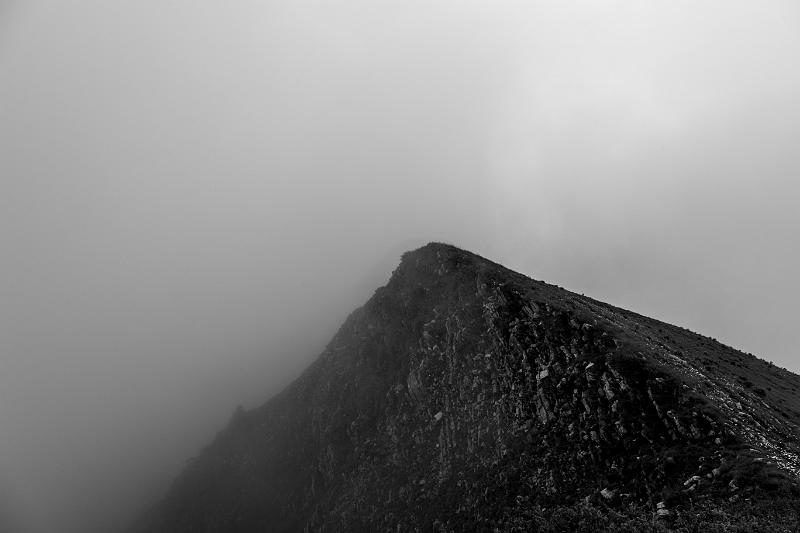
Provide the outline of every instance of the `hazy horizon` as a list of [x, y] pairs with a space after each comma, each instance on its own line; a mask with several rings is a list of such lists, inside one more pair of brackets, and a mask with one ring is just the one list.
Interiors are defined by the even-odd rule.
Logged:
[[347, 315], [388, 279], [402, 252], [435, 241], [450, 242], [540, 280], [691, 329], [799, 373], [794, 334], [800, 255], [797, 246], [800, 155], [800, 5], [792, 1], [492, 2], [243, 1], [232, 4], [207, 0], [127, 3], [104, 0], [0, 0], [0, 241], [3, 245], [0, 365], [0, 510], [10, 507], [32, 533], [105, 533], [125, 524], [158, 498], [185, 463], [221, 429], [237, 404], [255, 407], [283, 387], [311, 362]]

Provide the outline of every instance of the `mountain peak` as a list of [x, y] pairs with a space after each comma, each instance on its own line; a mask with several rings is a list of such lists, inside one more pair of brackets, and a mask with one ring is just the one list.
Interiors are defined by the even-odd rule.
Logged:
[[408, 251], [402, 254], [401, 261], [394, 273], [418, 270], [427, 273], [434, 271], [440, 275], [446, 271], [467, 266], [474, 266], [475, 264], [488, 261], [480, 256], [450, 244], [435, 242], [431, 242], [426, 245], [416, 249]]
[[[689, 331], [535, 281], [484, 258], [448, 244], [432, 243], [404, 254], [390, 281], [346, 321], [319, 359], [288, 389], [259, 409], [239, 415], [178, 481], [141, 531], [353, 531], [578, 530], [582, 522], [640, 531], [657, 517], [670, 523], [688, 519], [687, 509], [741, 513], [740, 499], [798, 493], [796, 479], [800, 469], [800, 405], [795, 394], [800, 386], [798, 376]], [[776, 516], [794, 516], [793, 504], [769, 511]], [[566, 518], [557, 528], [549, 517], [560, 513]], [[755, 530], [766, 524], [748, 522]]]

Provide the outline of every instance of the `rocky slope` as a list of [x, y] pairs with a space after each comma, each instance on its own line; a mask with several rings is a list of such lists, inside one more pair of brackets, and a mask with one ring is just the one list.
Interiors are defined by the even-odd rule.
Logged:
[[[236, 413], [229, 424], [177, 480], [167, 496], [135, 529], [142, 532], [421, 531], [645, 530], [706, 528], [792, 527], [800, 466], [800, 377], [713, 340], [520, 275], [483, 258], [448, 245], [432, 244], [406, 254], [389, 282], [347, 320], [320, 358], [284, 392], [256, 410]], [[781, 501], [765, 507], [764, 494]]]

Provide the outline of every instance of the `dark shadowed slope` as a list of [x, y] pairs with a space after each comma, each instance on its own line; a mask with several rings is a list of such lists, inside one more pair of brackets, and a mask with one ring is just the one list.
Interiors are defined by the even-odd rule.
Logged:
[[522, 276], [490, 261], [448, 245], [431, 244], [405, 255], [389, 282], [347, 320], [318, 360], [292, 385], [261, 408], [235, 414], [229, 425], [177, 480], [164, 501], [136, 527], [141, 532], [422, 531], [638, 530], [676, 527], [727, 530], [794, 526], [795, 477], [800, 469], [800, 377], [710, 339]]

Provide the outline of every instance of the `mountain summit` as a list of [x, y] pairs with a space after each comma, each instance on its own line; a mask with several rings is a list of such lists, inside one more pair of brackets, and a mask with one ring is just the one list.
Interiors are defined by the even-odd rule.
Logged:
[[482, 257], [449, 245], [433, 243], [406, 254], [388, 282], [362, 307], [353, 312], [314, 364], [287, 389], [258, 409], [236, 412], [226, 429], [189, 465], [160, 504], [134, 530], [149, 533], [217, 532], [500, 531], [664, 531], [792, 530], [797, 518], [797, 476], [800, 471], [800, 377], [714, 340], [520, 275]]

